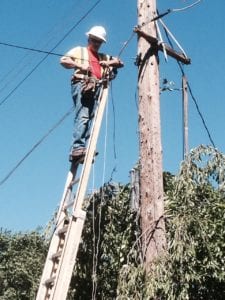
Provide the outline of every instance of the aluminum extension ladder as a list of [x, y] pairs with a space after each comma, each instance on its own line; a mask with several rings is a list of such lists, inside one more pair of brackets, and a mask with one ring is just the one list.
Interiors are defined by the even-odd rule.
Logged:
[[[80, 162], [79, 160], [72, 162], [70, 170], [68, 174], [64, 190], [57, 215], [55, 229], [51, 241], [46, 260], [41, 279], [37, 295], [35, 300], [66, 300], [67, 295], [74, 267], [82, 232], [83, 227], [86, 216], [86, 212], [81, 208], [84, 200], [92, 164], [95, 152], [98, 137], [106, 104], [107, 100], [108, 92], [107, 86], [102, 86], [96, 109], [86, 154], [79, 179], [76, 179], [76, 176]], [[71, 195], [74, 184], [78, 184], [76, 191], [75, 196]]]

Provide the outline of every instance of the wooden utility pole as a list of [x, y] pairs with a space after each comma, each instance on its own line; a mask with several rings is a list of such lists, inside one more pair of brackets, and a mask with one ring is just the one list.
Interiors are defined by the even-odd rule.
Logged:
[[[156, 0], [138, 0], [138, 23], [140, 27], [137, 31], [139, 39], [138, 42], [138, 57], [139, 73], [138, 80], [139, 96], [139, 119], [140, 141], [140, 194], [142, 241], [142, 253], [147, 271], [151, 266], [152, 262], [165, 251], [166, 244], [164, 218], [164, 206], [163, 183], [161, 135], [160, 114], [159, 91], [159, 80], [158, 49], [155, 44], [149, 41], [146, 36], [156, 38], [156, 30], [155, 23], [149, 21], [156, 16]], [[143, 36], [144, 31], [147, 35]]]
[[139, 68], [138, 80], [139, 96], [139, 120], [140, 142], [140, 204], [141, 218], [142, 240], [142, 248], [143, 258], [147, 269], [151, 268], [152, 262], [164, 252], [166, 247], [164, 216], [163, 181], [162, 158], [161, 133], [160, 118], [159, 81], [158, 51], [162, 51], [171, 57], [184, 64], [190, 64], [191, 60], [182, 53], [176, 51], [172, 48], [164, 43], [162, 44], [158, 39], [155, 21], [163, 16], [157, 16], [156, 0], [138, 0], [138, 25], [134, 30], [138, 36], [138, 54], [136, 62]]

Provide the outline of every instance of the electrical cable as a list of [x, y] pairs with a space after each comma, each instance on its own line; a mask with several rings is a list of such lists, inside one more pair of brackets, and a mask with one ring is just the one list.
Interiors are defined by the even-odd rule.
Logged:
[[131, 41], [133, 38], [135, 34], [134, 30], [130, 36], [127, 41], [124, 42], [124, 44], [120, 50], [117, 56], [118, 56], [119, 59], [122, 53]]
[[[202, 1], [203, 0], [197, 0], [196, 2], [192, 4], [182, 8], [178, 9], [168, 9], [168, 11], [167, 12], [162, 14], [158, 14], [155, 18], [152, 19], [148, 22], [141, 26], [139, 24], [139, 27], [141, 27], [148, 24], [149, 23], [155, 21], [172, 12], [176, 12], [185, 10], [190, 8]], [[135, 34], [134, 30], [130, 36], [127, 41], [125, 41], [124, 45], [123, 45], [118, 54], [118, 57], [120, 57], [122, 53], [128, 45], [133, 38]]]
[[[115, 161], [117, 159], [116, 148], [116, 125], [115, 127], [116, 121], [115, 122], [116, 118], [115, 111], [114, 99], [112, 85], [112, 81], [111, 83], [111, 90], [110, 88], [112, 102], [113, 114], [114, 123], [113, 124], [113, 141], [114, 153], [114, 157]], [[133, 38], [135, 34], [134, 30], [131, 35], [129, 37], [124, 43], [124, 44], [120, 50], [119, 51], [117, 57], [120, 58], [122, 54], [125, 49], [129, 44]], [[113, 167], [109, 181], [109, 182], [112, 181], [113, 177], [113, 175], [116, 171], [117, 170], [117, 166], [115, 164], [114, 167]], [[135, 100], [136, 98], [136, 92], [135, 94]], [[137, 101], [136, 104], [137, 106]]]
[[[49, 55], [48, 52], [34, 67], [12, 90], [8, 95], [6, 95], [0, 103], [0, 106], [7, 101], [12, 94], [27, 80], [30, 76], [45, 60]], [[66, 38], [85, 18], [89, 15], [92, 11], [102, 0], [97, 0], [94, 5], [92, 5], [90, 9], [78, 20], [75, 24], [56, 44], [49, 52], [53, 52]]]
[[198, 4], [198, 3], [202, 1], [203, 0], [197, 0], [197, 1], [193, 3], [190, 5], [186, 6], [182, 8], [179, 8], [169, 9], [165, 12], [160, 14], [157, 14], [156, 17], [153, 18], [147, 22], [143, 24], [139, 27], [142, 27], [150, 23], [160, 19], [169, 14], [174, 12], [178, 12], [183, 11], [189, 9]]
[[95, 291], [96, 272], [96, 265], [95, 261], [96, 257], [96, 251], [95, 244], [96, 240], [95, 229], [95, 202], [96, 204], [95, 197], [95, 193], [93, 193], [92, 198], [92, 221], [93, 239], [93, 249], [92, 266], [92, 298], [93, 300], [95, 296], [94, 296], [96, 292]]
[[112, 81], [111, 81], [110, 85], [111, 89], [110, 87], [111, 102], [112, 104], [113, 118], [113, 143], [114, 157], [115, 161], [117, 159], [116, 146], [116, 121], [115, 106], [114, 102], [113, 89]]
[[216, 148], [216, 147], [211, 135], [205, 120], [200, 110], [199, 106], [195, 97], [194, 96], [190, 85], [188, 81], [187, 84], [187, 85], [191, 96], [194, 102], [199, 115], [202, 121], [204, 127], [208, 135], [210, 141], [214, 148]]
[[156, 28], [157, 34], [159, 38], [159, 42], [162, 46], [164, 57], [166, 62], [167, 60], [168, 62], [168, 56], [165, 48], [165, 44], [164, 44], [162, 36], [158, 23], [158, 21], [155, 21]]
[[173, 40], [184, 56], [187, 58], [187, 56], [184, 50], [176, 39], [175, 37], [165, 24], [161, 19], [159, 21], [162, 25], [165, 32], [167, 32], [167, 37], [170, 36]]
[[74, 109], [73, 106], [69, 111], [60, 118], [48, 131], [38, 142], [33, 145], [33, 146], [22, 158], [9, 172], [0, 182], [0, 186], [8, 180], [11, 176], [23, 162], [27, 159], [40, 144], [56, 129], [67, 117], [71, 114]]
[[[31, 149], [12, 169], [0, 182], [0, 186], [7, 181], [16, 170], [25, 160], [41, 143], [49, 134], [50, 133], [54, 130], [56, 126], [54, 124], [53, 129], [50, 130], [50, 132], [46, 133], [43, 138], [40, 139]], [[114, 156], [116, 160], [115, 138], [115, 122], [114, 123]], [[115, 110], [113, 96], [111, 93], [112, 97], [113, 108], [114, 120], [115, 120]], [[111, 174], [111, 179], [113, 174], [116, 170], [116, 167], [115, 165]], [[61, 122], [61, 118], [57, 124], [62, 122], [65, 119], [65, 117], [63, 117]], [[129, 43], [126, 43], [126, 47], [128, 44]], [[123, 45], [123, 49], [124, 51], [124, 47]], [[102, 0], [98, 1], [99, 2]], [[129, 41], [131, 40], [130, 38]], [[1, 106], [1, 102], [0, 104]]]
[[[64, 56], [67, 57], [71, 57], [64, 54], [48, 51], [43, 50], [35, 48], [31, 48], [23, 46], [12, 44], [0, 42], [0, 45], [3, 45], [11, 47], [20, 49], [27, 50], [35, 52], [42, 53], [55, 56], [60, 57]], [[82, 60], [92, 62], [92, 61], [88, 59], [82, 58]], [[81, 59], [78, 57], [72, 57], [75, 59]]]
[[96, 204], [95, 197], [94, 187], [95, 185], [95, 164], [93, 164], [93, 175], [92, 190], [92, 195], [90, 199], [90, 203], [92, 200], [92, 227], [93, 235], [92, 242], [93, 240], [92, 247], [93, 252], [92, 261], [92, 298], [93, 298], [95, 287], [95, 280], [96, 276], [95, 261], [96, 253], [95, 244], [96, 240], [95, 229], [95, 216], [96, 218], [95, 211], [95, 202]]
[[[196, 107], [198, 113], [205, 129], [207, 133], [209, 139], [214, 148], [215, 148], [215, 144], [213, 140], [207, 125], [203, 115], [200, 110], [199, 106], [196, 99], [193, 94], [191, 87], [188, 81], [187, 82], [188, 90], [189, 90], [192, 100], [193, 100]], [[169, 43], [171, 47], [172, 49], [173, 47], [173, 46], [169, 36], [167, 30], [166, 31], [164, 27], [165, 33], [166, 35]], [[183, 76], [186, 76], [183, 68], [180, 62], [178, 60], [177, 62]]]
[[187, 6], [182, 8], [172, 9], [172, 12], [178, 12], [186, 10], [191, 8], [201, 2], [203, 0], [197, 0], [197, 1]]
[[102, 205], [104, 197], [104, 188], [106, 169], [106, 160], [107, 148], [108, 128], [108, 101], [106, 105], [105, 122], [105, 132], [104, 145], [103, 160], [103, 164], [102, 183], [101, 198], [99, 206], [99, 210], [98, 229], [98, 235], [97, 239], [96, 246], [95, 256], [93, 256], [93, 262], [94, 262], [93, 267], [93, 271], [92, 277], [93, 275], [92, 286], [92, 300], [94, 300], [96, 299], [97, 287], [97, 269], [98, 263], [99, 249], [101, 236], [101, 232], [102, 212]]
[[[64, 28], [67, 28], [71, 21], [73, 22], [74, 17], [74, 13], [73, 13], [75, 6], [77, 11], [77, 1], [74, 1], [73, 6], [69, 8], [69, 9], [66, 14], [64, 14], [59, 23], [54, 26], [54, 27], [47, 31], [44, 38], [41, 38], [40, 40], [35, 43], [36, 47], [40, 44], [40, 45], [43, 44], [42, 48], [45, 47], [43, 48], [49, 47], [51, 39], [53, 42], [55, 37], [56, 39], [58, 34], [62, 35], [64, 35], [60, 33], [64, 31]], [[30, 57], [30, 53], [26, 52], [26, 53], [19, 61], [15, 62], [14, 63], [12, 68], [5, 74], [1, 74], [0, 85], [2, 82], [6, 82], [4, 85], [0, 90], [1, 93], [2, 91], [9, 85], [15, 82], [15, 78], [22, 75], [22, 72], [28, 65], [31, 70], [32, 65], [31, 64], [35, 57], [34, 56]], [[44, 39], [44, 45], [42, 42]]]
[[63, 56], [63, 54], [56, 53], [51, 51], [47, 51], [39, 49], [32, 48], [18, 45], [13, 44], [9, 43], [0, 42], [0, 45], [16, 48], [20, 49], [27, 50], [35, 52], [42, 53], [55, 56]]
[[[35, 48], [31, 48], [23, 46], [12, 44], [0, 42], [0, 45], [3, 45], [11, 47], [20, 49], [27, 50], [35, 52], [42, 53], [46, 54], [60, 57], [64, 56], [67, 57], [71, 57], [64, 54], [48, 51]], [[91, 62], [91, 60], [83, 58], [82, 59], [82, 60]], [[79, 57], [72, 57], [75, 59], [79, 59]]]
[[105, 122], [105, 130], [104, 147], [104, 151], [103, 156], [104, 154], [103, 158], [104, 156], [103, 163], [103, 167], [102, 182], [102, 186], [103, 186], [105, 181], [106, 167], [106, 161], [107, 147], [108, 131], [108, 113], [109, 109], [108, 100], [106, 105]]

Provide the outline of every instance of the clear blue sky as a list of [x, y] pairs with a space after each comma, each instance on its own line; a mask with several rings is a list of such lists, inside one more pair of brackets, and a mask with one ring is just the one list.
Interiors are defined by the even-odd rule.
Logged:
[[[33, 146], [72, 106], [69, 83], [71, 71], [63, 69], [59, 64], [59, 57], [50, 55], [41, 64], [10, 97], [8, 96], [15, 88], [46, 55], [0, 45], [1, 54], [0, 59], [1, 70], [0, 77], [0, 102], [8, 97], [0, 107], [0, 137], [1, 141], [0, 152], [0, 181], [4, 178], [8, 173]], [[166, 24], [192, 60], [192, 64], [184, 68], [194, 95], [214, 141], [220, 151], [225, 152], [224, 125], [224, 114], [225, 110], [224, 91], [225, 67], [224, 50], [225, 44], [224, 40], [225, 24], [224, 17], [225, 1], [209, 1], [203, 0], [198, 5], [184, 11], [171, 13], [163, 19]], [[16, 171], [0, 188], [0, 227], [15, 231], [31, 230], [46, 225], [60, 201], [69, 165], [68, 154], [72, 133], [73, 117], [71, 114], [23, 163]], [[133, 65], [137, 50], [137, 42], [135, 36], [121, 55], [126, 67], [121, 70], [113, 84], [113, 100], [115, 108], [115, 118], [113, 113], [112, 98], [109, 97], [107, 129], [104, 121], [98, 145], [99, 154], [89, 188], [97, 188], [105, 181], [109, 180], [113, 169], [116, 165], [116, 171], [113, 175], [113, 180], [123, 183], [129, 182], [129, 172], [138, 160], [138, 114], [135, 95], [137, 84], [137, 68]], [[2, 0], [0, 14], [0, 42], [12, 44], [49, 51], [54, 48], [95, 2], [90, 0], [68, 0], [64, 1], [54, 0]], [[62, 54], [74, 46], [86, 44], [86, 33], [92, 25], [103, 25], [107, 29], [108, 41], [101, 50], [116, 56], [132, 33], [133, 28], [137, 23], [136, 0], [102, 1], [53, 51]], [[182, 96], [180, 91], [168, 91], [161, 94], [161, 115], [163, 154], [163, 169], [174, 173], [178, 171], [182, 156]], [[189, 145], [192, 149], [200, 144], [210, 144], [209, 139], [192, 99], [189, 94]], [[181, 74], [176, 62], [171, 57], [166, 64], [163, 56], [160, 52], [160, 82], [165, 78], [174, 82], [174, 88], [181, 88]], [[180, 0], [157, 0], [159, 12], [164, 12], [168, 9], [184, 7], [196, 1]], [[105, 138], [107, 138], [106, 156], [104, 159]], [[117, 155], [116, 160], [113, 153], [114, 143]], [[113, 126], [115, 120], [115, 140]], [[104, 173], [104, 160], [106, 168]]]

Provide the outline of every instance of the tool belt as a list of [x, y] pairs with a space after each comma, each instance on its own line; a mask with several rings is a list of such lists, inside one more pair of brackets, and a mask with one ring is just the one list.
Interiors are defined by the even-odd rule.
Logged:
[[71, 82], [74, 84], [80, 82], [81, 84], [81, 92], [83, 96], [89, 97], [93, 96], [97, 89], [97, 88], [100, 84], [100, 80], [96, 79], [96, 78], [81, 74], [74, 74], [71, 79]]

